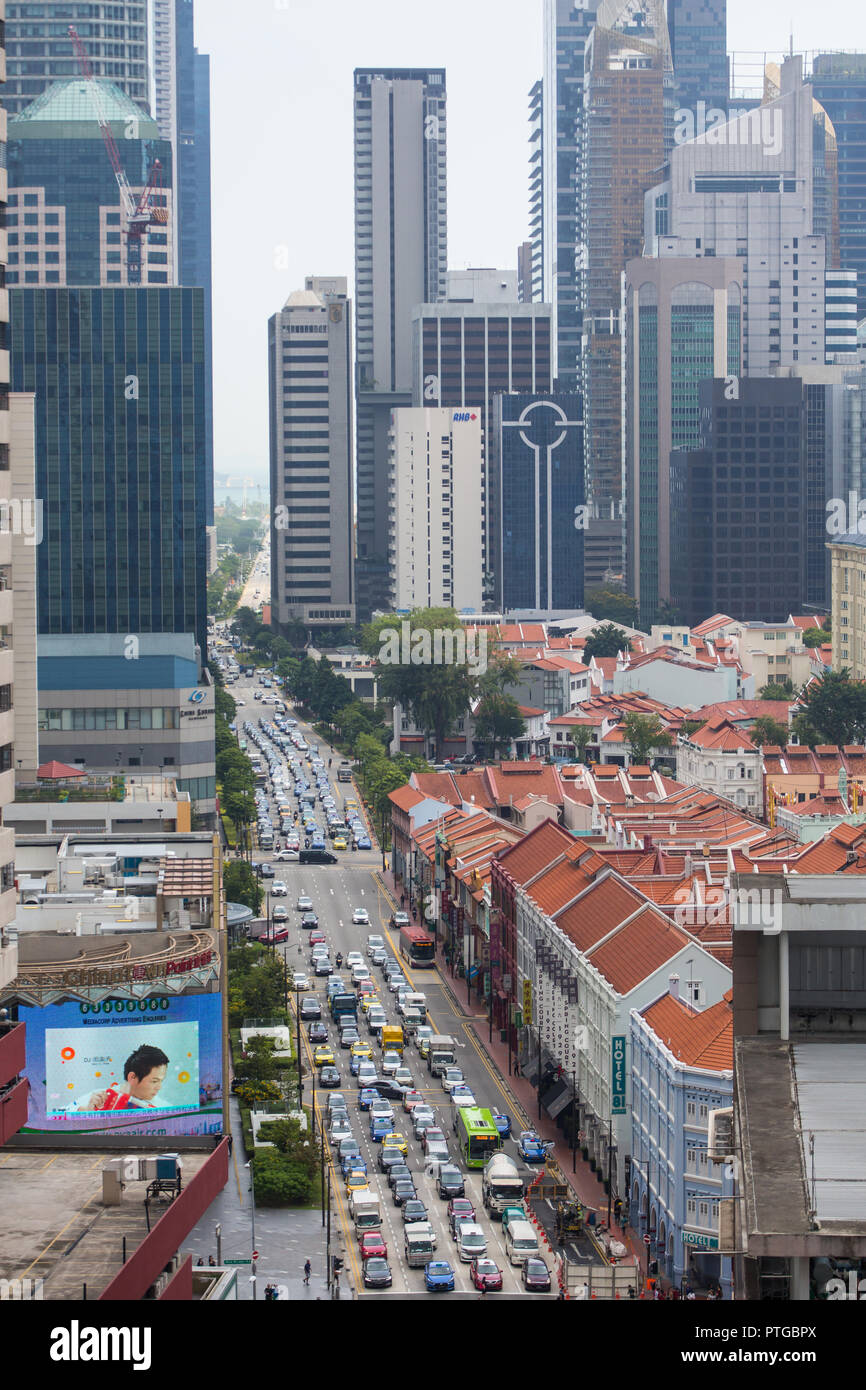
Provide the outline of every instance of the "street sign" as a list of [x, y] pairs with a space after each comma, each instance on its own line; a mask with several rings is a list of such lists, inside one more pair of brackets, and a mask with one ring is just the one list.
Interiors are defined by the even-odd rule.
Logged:
[[254, 1261], [258, 1261], [259, 1257], [259, 1252], [254, 1250], [252, 1254], [252, 1260]]
[[233, 1266], [250, 1265], [252, 1261], [248, 1258], [233, 1259], [227, 1258], [222, 1262], [227, 1266], [231, 1265]]
[[651, 1244], [651, 1237], [649, 1234], [645, 1234], [644, 1239], [644, 1243], [648, 1248]]

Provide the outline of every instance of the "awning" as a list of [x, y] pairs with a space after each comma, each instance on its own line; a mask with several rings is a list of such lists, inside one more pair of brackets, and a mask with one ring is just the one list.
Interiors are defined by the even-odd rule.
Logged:
[[572, 1098], [572, 1090], [570, 1084], [559, 1079], [552, 1087], [542, 1094], [541, 1103], [551, 1118], [555, 1118], [570, 1102]]

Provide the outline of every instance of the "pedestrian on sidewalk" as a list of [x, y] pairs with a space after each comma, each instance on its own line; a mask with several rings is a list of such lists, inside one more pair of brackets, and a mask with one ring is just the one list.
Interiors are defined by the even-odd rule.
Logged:
[[308, 1258], [305, 1263], [304, 1268], [304, 1284], [309, 1285], [311, 1273], [312, 1273], [312, 1267], [310, 1259]]

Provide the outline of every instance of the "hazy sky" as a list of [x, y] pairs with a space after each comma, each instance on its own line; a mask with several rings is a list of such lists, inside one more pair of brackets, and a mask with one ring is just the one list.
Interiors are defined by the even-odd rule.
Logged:
[[[528, 93], [542, 65], [541, 0], [332, 0], [196, 0], [196, 44], [211, 57], [215, 402], [215, 468], [262, 478], [268, 469], [267, 321], [308, 274], [353, 276], [352, 71], [357, 66], [446, 66], [448, 107], [449, 266], [516, 266], [516, 246], [526, 237], [528, 218]], [[728, 50], [777, 53], [787, 48], [792, 29], [796, 49], [866, 48], [866, 24], [847, 0], [792, 0], [786, 7], [773, 0], [728, 0]]]

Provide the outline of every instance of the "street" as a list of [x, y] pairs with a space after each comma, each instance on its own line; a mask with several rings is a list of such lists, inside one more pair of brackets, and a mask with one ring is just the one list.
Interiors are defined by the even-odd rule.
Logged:
[[[296, 863], [274, 863], [275, 877], [287, 884], [288, 896], [270, 899], [271, 908], [279, 903], [288, 907], [290, 940], [274, 949], [282, 952], [290, 966], [306, 971], [315, 985], [340, 1075], [339, 1091], [346, 1099], [353, 1133], [367, 1165], [371, 1190], [379, 1194], [384, 1218], [382, 1229], [394, 1284], [389, 1290], [365, 1291], [358, 1245], [348, 1214], [345, 1184], [338, 1167], [331, 1166], [332, 1220], [332, 1253], [344, 1253], [343, 1294], [348, 1277], [360, 1297], [426, 1296], [424, 1269], [409, 1269], [404, 1261], [402, 1213], [394, 1204], [386, 1178], [377, 1167], [380, 1146], [370, 1138], [369, 1115], [360, 1110], [356, 1079], [349, 1074], [349, 1052], [340, 1048], [338, 1034], [327, 1009], [326, 979], [313, 977], [306, 933], [299, 930], [300, 915], [295, 908], [299, 893], [310, 897], [334, 959], [335, 952], [365, 951], [367, 933], [380, 933], [393, 956], [399, 957], [396, 938], [388, 925], [393, 906], [375, 872], [381, 868], [381, 852], [374, 850], [340, 852], [338, 866], [302, 866]], [[454, 1011], [436, 969], [403, 970], [411, 986], [426, 995], [429, 1021], [436, 1033], [453, 1035], [458, 1041], [458, 1062], [479, 1106], [511, 1112], [508, 1093], [489, 1063], [466, 1019]], [[455, 1242], [448, 1229], [447, 1202], [437, 1196], [420, 1147], [399, 1101], [394, 1101], [395, 1128], [408, 1139], [407, 1162], [438, 1239], [434, 1259], [447, 1261], [455, 1271], [455, 1292], [482, 1298], [471, 1283], [468, 1264], [461, 1264]], [[503, 1293], [524, 1294], [520, 1268], [508, 1263], [501, 1223], [488, 1218], [481, 1201], [481, 1172], [461, 1165], [469, 1198], [487, 1240], [487, 1254], [503, 1271]], [[407, 1042], [404, 1060], [425, 1100], [436, 1109], [438, 1125], [446, 1132], [454, 1163], [459, 1161], [451, 1129], [451, 1101], [411, 1042]], [[237, 724], [272, 718], [272, 708], [254, 700], [252, 678], [242, 678], [231, 691], [238, 705]], [[307, 726], [298, 725], [309, 742], [318, 744], [324, 760], [335, 759], [331, 774], [333, 793], [340, 807], [348, 795], [361, 802], [354, 785], [337, 783], [335, 773], [340, 757]], [[315, 1072], [307, 1025], [301, 1024], [301, 1046], [309, 1074], [305, 1078], [304, 1101], [309, 1105]], [[375, 967], [371, 973], [390, 1022], [399, 1022], [395, 1000]], [[370, 926], [352, 926], [353, 909], [364, 907], [369, 912]], [[326, 1112], [329, 1091], [315, 1089], [316, 1116]], [[515, 1139], [505, 1140], [504, 1151], [517, 1159]], [[541, 1252], [554, 1276], [552, 1253], [542, 1244]], [[255, 852], [255, 862], [273, 861], [273, 855]], [[541, 1297], [557, 1297], [556, 1277], [552, 1277], [552, 1292]], [[358, 1031], [364, 1041], [368, 1036], [362, 1017]], [[522, 1166], [528, 1181], [534, 1175]], [[341, 1231], [343, 1251], [336, 1239]], [[374, 1042], [374, 1061], [380, 1054]], [[260, 915], [269, 913], [265, 902]]]

